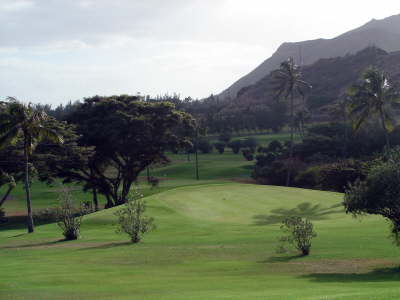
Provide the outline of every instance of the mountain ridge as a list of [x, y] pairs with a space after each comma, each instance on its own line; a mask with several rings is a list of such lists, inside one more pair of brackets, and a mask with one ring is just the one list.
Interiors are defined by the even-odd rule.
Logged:
[[275, 53], [252, 71], [238, 80], [220, 94], [220, 98], [235, 98], [238, 93], [241, 89], [256, 83], [272, 71], [278, 68], [280, 63], [289, 57], [293, 57], [298, 64], [303, 65], [310, 65], [318, 61], [319, 59], [340, 57], [350, 54], [354, 54], [368, 47], [373, 46], [384, 50], [388, 52], [400, 51], [400, 13], [380, 20], [373, 19], [361, 26], [330, 39], [326, 39], [322, 38], [298, 42], [286, 42], [280, 45]]

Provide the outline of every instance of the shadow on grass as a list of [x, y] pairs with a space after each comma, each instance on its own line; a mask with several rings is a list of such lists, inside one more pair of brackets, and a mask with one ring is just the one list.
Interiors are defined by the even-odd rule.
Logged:
[[123, 246], [132, 245], [136, 245], [129, 241], [127, 242], [116, 242], [105, 244], [98, 245], [90, 247], [87, 247], [79, 249], [80, 250], [84, 251], [87, 250], [94, 250], [99, 249], [97, 250], [104, 249], [108, 249]]
[[337, 204], [327, 208], [323, 208], [318, 204], [314, 205], [309, 202], [304, 202], [291, 209], [281, 208], [276, 209], [272, 210], [270, 215], [257, 215], [253, 216], [254, 221], [254, 225], [270, 225], [280, 223], [287, 217], [292, 216], [296, 216], [308, 218], [310, 220], [322, 220], [326, 219], [329, 215], [343, 212], [343, 209], [339, 209], [335, 210], [335, 208], [341, 207], [341, 204]]
[[63, 243], [71, 242], [64, 239], [59, 239], [61, 240], [43, 242], [37, 243], [26, 244], [20, 245], [6, 246], [0, 247], [0, 249], [7, 249], [26, 248], [33, 248], [37, 247], [50, 246]]
[[[0, 224], [0, 231], [5, 230], [14, 230], [23, 229], [27, 227], [26, 223], [27, 221], [27, 217], [25, 216], [7, 216], [5, 222], [1, 223]], [[43, 220], [35, 220], [34, 218], [34, 222], [35, 226], [44, 225], [52, 223], [54, 223], [54, 220], [47, 220], [49, 221]]]
[[305, 275], [302, 275], [301, 278], [308, 279], [314, 282], [323, 283], [338, 282], [342, 283], [355, 282], [372, 282], [395, 281], [400, 281], [400, 267], [392, 267], [390, 268], [382, 268], [371, 271], [372, 272], [357, 274], [359, 273], [348, 273], [350, 274], [343, 273], [317, 273]]
[[295, 260], [302, 258], [304, 258], [304, 256], [300, 255], [294, 255], [292, 256], [280, 256], [270, 257], [267, 259], [263, 261], [258, 261], [258, 263], [284, 263]]

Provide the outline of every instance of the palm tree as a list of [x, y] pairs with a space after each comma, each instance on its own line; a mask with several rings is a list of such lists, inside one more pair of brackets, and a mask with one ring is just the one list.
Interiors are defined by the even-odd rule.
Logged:
[[349, 131], [348, 133], [349, 121], [348, 119], [349, 115], [349, 107], [350, 99], [348, 95], [344, 95], [339, 98], [339, 100], [332, 106], [331, 106], [329, 111], [331, 115], [334, 120], [342, 120], [343, 124], [343, 149], [342, 154], [344, 159], [346, 159], [348, 155], [348, 141]]
[[293, 151], [294, 127], [295, 127], [294, 108], [294, 100], [297, 95], [304, 97], [305, 90], [312, 87], [306, 82], [302, 80], [302, 76], [301, 71], [299, 66], [295, 64], [293, 57], [291, 57], [286, 61], [282, 62], [279, 69], [278, 69], [273, 72], [274, 86], [274, 90], [278, 98], [283, 97], [287, 102], [289, 99], [290, 113], [290, 139], [289, 160], [289, 164], [287, 173], [286, 186], [290, 186], [290, 178], [292, 169]]
[[369, 119], [375, 115], [379, 117], [380, 122], [385, 135], [386, 145], [387, 149], [390, 149], [389, 133], [394, 127], [394, 120], [390, 113], [390, 109], [394, 104], [398, 104], [400, 101], [400, 95], [398, 91], [390, 81], [389, 76], [384, 72], [375, 67], [369, 67], [362, 75], [362, 83], [354, 85], [348, 89], [348, 94], [350, 98], [350, 102], [349, 106], [350, 110], [350, 117], [352, 118], [355, 131], [359, 130], [362, 125], [366, 123]]
[[23, 144], [24, 158], [24, 171], [26, 199], [28, 212], [27, 221], [28, 232], [31, 233], [34, 231], [34, 227], [32, 215], [32, 207], [30, 195], [29, 180], [29, 159], [35, 147], [40, 141], [47, 140], [55, 142], [62, 143], [63, 139], [54, 131], [46, 126], [50, 118], [45, 112], [36, 110], [30, 105], [32, 104], [26, 105], [13, 98], [9, 98], [9, 102], [5, 110], [2, 114], [0, 120], [0, 147], [5, 147], [14, 144], [18, 141], [21, 140]]

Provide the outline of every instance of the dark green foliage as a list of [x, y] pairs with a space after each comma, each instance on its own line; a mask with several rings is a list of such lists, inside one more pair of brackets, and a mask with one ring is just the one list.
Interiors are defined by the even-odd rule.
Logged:
[[277, 140], [274, 140], [270, 142], [267, 148], [269, 150], [267, 151], [274, 152], [281, 152], [283, 150], [283, 146], [281, 142]]
[[253, 137], [249, 137], [242, 141], [242, 147], [244, 147], [248, 148], [254, 153], [256, 149], [258, 144], [256, 139]]
[[224, 131], [223, 133], [219, 135], [218, 140], [224, 143], [225, 145], [229, 143], [232, 137], [231, 133], [227, 131]]
[[295, 178], [295, 185], [299, 187], [311, 189], [318, 188], [320, 172], [319, 174], [319, 168], [318, 166], [316, 167], [311, 167], [303, 171], [299, 172]]
[[249, 148], [245, 149], [244, 150], [243, 148], [242, 153], [244, 157], [247, 161], [251, 161], [254, 160], [254, 153], [253, 149]]
[[346, 190], [344, 200], [344, 205], [347, 213], [352, 213], [354, 216], [368, 214], [380, 215], [386, 218], [390, 221], [392, 226], [391, 231], [394, 240], [399, 247], [400, 245], [400, 170], [399, 166], [400, 162], [400, 149], [398, 148], [391, 153], [390, 159], [372, 167], [365, 180], [357, 180], [354, 184], [350, 184]]
[[365, 179], [365, 172], [362, 164], [360, 161], [350, 160], [346, 160], [320, 166], [319, 165], [318, 187], [324, 190], [329, 190], [333, 191], [344, 192], [345, 188], [349, 183], [353, 183], [358, 179]]
[[129, 198], [126, 204], [115, 213], [118, 218], [118, 224], [117, 233], [125, 233], [129, 235], [131, 239], [132, 243], [137, 243], [141, 241], [144, 234], [154, 229], [154, 219], [143, 215], [146, 210], [146, 206], [145, 202], [140, 198], [144, 197], [136, 190], [130, 193]]
[[12, 147], [19, 143], [23, 145], [24, 179], [27, 207], [27, 225], [29, 234], [34, 232], [34, 226], [32, 212], [32, 203], [30, 195], [30, 180], [29, 175], [32, 168], [30, 160], [35, 149], [38, 144], [43, 141], [63, 144], [63, 139], [61, 135], [47, 125], [53, 120], [43, 111], [39, 111], [31, 104], [26, 105], [13, 98], [8, 98], [9, 102], [1, 105], [0, 116], [0, 148]]
[[[83, 164], [83, 169], [66, 175], [69, 180], [76, 181], [84, 181], [87, 188], [91, 189], [95, 188], [107, 198], [107, 207], [125, 203], [131, 187], [140, 173], [152, 164], [162, 163], [168, 161], [164, 151], [171, 149], [188, 149], [191, 144], [190, 140], [194, 132], [194, 121], [190, 115], [176, 110], [173, 104], [165, 102], [143, 102], [140, 97], [123, 95], [121, 96], [87, 98], [69, 117], [69, 121], [76, 125], [77, 131], [81, 136], [78, 142], [80, 146], [89, 147], [95, 147], [95, 155], [88, 160], [89, 164]], [[85, 170], [86, 177], [78, 176]]]
[[304, 256], [309, 255], [311, 247], [311, 240], [317, 235], [313, 228], [313, 224], [307, 219], [302, 218], [297, 216], [292, 216], [287, 218], [282, 221], [281, 230], [288, 235], [280, 238], [281, 245], [279, 246], [278, 251], [282, 253], [287, 252], [285, 245], [288, 244], [295, 247]]
[[213, 151], [213, 146], [209, 140], [208, 138], [202, 137], [203, 138], [199, 138], [197, 146], [200, 151], [205, 154], [210, 153]]
[[215, 144], [214, 142], [214, 147], [217, 149], [218, 153], [223, 154], [225, 150], [226, 144], [225, 142], [216, 142]]
[[[264, 155], [258, 155], [257, 160], [252, 176], [258, 182], [262, 184], [274, 185], [278, 185], [282, 186], [286, 184], [287, 175], [288, 167], [288, 163], [287, 159], [278, 158], [272, 153]], [[291, 181], [293, 182], [295, 178], [300, 171], [304, 170], [305, 166], [301, 161], [295, 159], [292, 163]]]
[[243, 147], [242, 142], [243, 141], [237, 140], [233, 140], [235, 141], [231, 141], [228, 145], [228, 147], [232, 149], [232, 151], [234, 154], [238, 154], [239, 153], [241, 148]]

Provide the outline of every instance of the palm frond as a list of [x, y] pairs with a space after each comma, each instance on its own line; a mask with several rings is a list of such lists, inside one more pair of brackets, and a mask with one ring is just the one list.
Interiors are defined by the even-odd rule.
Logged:
[[13, 145], [17, 142], [19, 135], [19, 129], [16, 127], [14, 127], [14, 128], [10, 130], [5, 134], [0, 137], [0, 149]]

